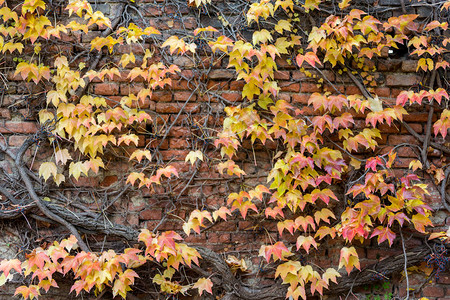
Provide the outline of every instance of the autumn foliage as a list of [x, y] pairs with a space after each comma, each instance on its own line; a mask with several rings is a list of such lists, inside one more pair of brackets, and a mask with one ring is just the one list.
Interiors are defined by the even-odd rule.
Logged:
[[[74, 60], [57, 53], [51, 63], [40, 57], [43, 46], [63, 41], [64, 36], [74, 33], [86, 36], [95, 25], [106, 33], [92, 39], [86, 53], [109, 56], [120, 46], [144, 43], [145, 38], [159, 36], [159, 46], [173, 55], [191, 57], [198, 52], [227, 58], [228, 68], [236, 72], [236, 79], [242, 82], [241, 104], [226, 106], [221, 130], [214, 138], [214, 147], [221, 153], [214, 166], [222, 176], [245, 179], [246, 173], [238, 158], [244, 142], [265, 146], [275, 142], [278, 146], [264, 185], [245, 186], [227, 196], [226, 205], [213, 210], [196, 207], [177, 231], [163, 231], [155, 233], [143, 228], [135, 241], [136, 245], [118, 253], [111, 249], [99, 253], [91, 252], [85, 243], [74, 236], [34, 250], [23, 259], [2, 260], [0, 264], [0, 284], [6, 284], [15, 276], [23, 276], [31, 284], [19, 286], [15, 293], [31, 300], [58, 286], [56, 279], [63, 275], [73, 279], [71, 291], [78, 295], [83, 291], [97, 295], [108, 289], [125, 299], [139, 275], [138, 268], [152, 262], [161, 270], [151, 278], [163, 294], [192, 294], [191, 290], [213, 294], [213, 276], [198, 276], [193, 280], [178, 280], [173, 277], [182, 268], [200, 267], [202, 256], [197, 249], [184, 243], [183, 238], [194, 233], [199, 234], [217, 222], [226, 222], [232, 217], [264, 219], [274, 223], [281, 238], [260, 247], [259, 254], [267, 262], [275, 265], [274, 278], [280, 278], [287, 289], [285, 297], [306, 299], [308, 295], [321, 295], [343, 276], [362, 269], [355, 245], [373, 239], [379, 244], [386, 242], [391, 246], [397, 238], [403, 240], [402, 230], [407, 229], [422, 237], [429, 234], [432, 210], [424, 198], [429, 193], [422, 174], [428, 173], [439, 187], [443, 186], [442, 202], [450, 202], [445, 189], [449, 174], [444, 158], [449, 152], [448, 143], [432, 141], [436, 138], [445, 141], [450, 125], [448, 70], [448, 51], [450, 43], [448, 23], [437, 17], [425, 22], [413, 14], [404, 14], [384, 20], [352, 6], [351, 1], [341, 1], [336, 8], [339, 13], [328, 15], [323, 23], [302, 29], [298, 15], [320, 12], [326, 1], [263, 0], [250, 3], [245, 15], [251, 38], [240, 36], [237, 40], [211, 26], [199, 27], [186, 36], [166, 36], [153, 26], [141, 27], [133, 23], [119, 25], [99, 11], [94, 11], [87, 1], [71, 0], [65, 8], [72, 21], [53, 23], [47, 13], [47, 4], [41, 0], [26, 0], [14, 7], [0, 0], [1, 9], [0, 48], [3, 54], [15, 57], [14, 76], [44, 87], [46, 105], [39, 112], [39, 122], [45, 133], [44, 140], [52, 145], [52, 155], [39, 166], [38, 174], [45, 182], [60, 185], [70, 180], [94, 175], [106, 167], [104, 153], [122, 147], [131, 148], [126, 157], [130, 166], [126, 182], [128, 186], [155, 192], [156, 187], [180, 176], [176, 166], [162, 163], [149, 148], [140, 146], [138, 129], [157, 122], [144, 106], [155, 91], [174, 85], [172, 77], [183, 70], [179, 65], [152, 61], [153, 52], [146, 48], [141, 60], [131, 51], [121, 56], [120, 61], [96, 68], [81, 62], [74, 69]], [[393, 103], [376, 97], [377, 83], [369, 60], [382, 56], [387, 49], [396, 49], [400, 45], [407, 47], [409, 56], [417, 60], [417, 72], [427, 74], [419, 89], [402, 90]], [[281, 88], [276, 77], [279, 58], [287, 58], [292, 67], [302, 71], [306, 77], [316, 78], [319, 87], [330, 83], [329, 91], [312, 93], [304, 106], [295, 105], [279, 97]], [[421, 146], [400, 144], [387, 151], [380, 151], [381, 128], [401, 126], [409, 110], [419, 107], [431, 113], [426, 134], [416, 136]], [[118, 103], [86, 91], [91, 82], [104, 82], [119, 78], [144, 84], [138, 92], [121, 97]], [[331, 239], [342, 242], [339, 265], [324, 269], [299, 257], [318, 250]], [[325, 68], [347, 77], [360, 89], [358, 94], [342, 94], [322, 75]], [[416, 147], [419, 155], [409, 165], [409, 171], [400, 175], [394, 171], [398, 150], [403, 147]], [[196, 168], [201, 161], [214, 160], [199, 148], [185, 156], [185, 162]], [[23, 169], [22, 155], [26, 151], [12, 154], [4, 144], [1, 149]], [[213, 4], [203, 0], [188, 1], [191, 9], [198, 10]], [[427, 158], [432, 149], [440, 151], [441, 164], [437, 165]], [[446, 243], [448, 232], [432, 233], [431, 239]], [[441, 1], [435, 9], [448, 14], [450, 1]], [[246, 268], [237, 259], [227, 263], [234, 271]], [[45, 200], [33, 198], [46, 217]], [[346, 187], [341, 195], [332, 186]], [[38, 141], [28, 140], [26, 149]], [[206, 47], [198, 50], [199, 39]], [[53, 221], [67, 225], [55, 216]], [[362, 117], [364, 123], [355, 126]], [[21, 179], [28, 178], [24, 170]]]

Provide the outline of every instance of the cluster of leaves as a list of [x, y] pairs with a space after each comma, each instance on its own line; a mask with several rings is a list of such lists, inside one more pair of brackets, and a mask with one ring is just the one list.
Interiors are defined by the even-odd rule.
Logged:
[[135, 248], [126, 248], [123, 253], [119, 254], [112, 250], [105, 251], [99, 254], [81, 251], [75, 251], [78, 247], [76, 238], [73, 236], [60, 242], [56, 241], [45, 249], [39, 248], [33, 250], [22, 263], [19, 259], [3, 260], [0, 265], [0, 284], [3, 285], [14, 277], [11, 269], [30, 279], [31, 284], [27, 286], [21, 286], [17, 288], [15, 294], [20, 294], [26, 299], [38, 298], [41, 289], [46, 292], [52, 287], [59, 287], [54, 278], [56, 274], [66, 275], [71, 274], [75, 280], [70, 291], [75, 291], [77, 295], [83, 290], [87, 292], [94, 290], [96, 295], [100, 293], [107, 287], [112, 288], [113, 296], [119, 295], [126, 299], [127, 292], [131, 290], [130, 286], [134, 284], [135, 278], [140, 276], [133, 270], [148, 262], [164, 263], [167, 267], [162, 275], [156, 275], [153, 281], [161, 287], [161, 291], [172, 294], [180, 292], [184, 293], [191, 288], [199, 289], [200, 294], [205, 290], [211, 293], [212, 282], [206, 278], [200, 278], [196, 283], [189, 285], [182, 285], [170, 280], [175, 272], [182, 264], [191, 267], [192, 262], [198, 265], [200, 256], [197, 250], [177, 241], [183, 240], [176, 232], [170, 231], [164, 232], [159, 235], [152, 234], [147, 230], [143, 230], [139, 236], [139, 240], [145, 244], [145, 252]]
[[[195, 209], [182, 227], [187, 236], [192, 230], [198, 234], [210, 223], [225, 220], [237, 210], [242, 217], [263, 217], [276, 222], [280, 237], [288, 233], [296, 238], [295, 247], [281, 240], [260, 247], [260, 255], [268, 262], [278, 262], [275, 275], [288, 285], [287, 297], [306, 299], [306, 294], [320, 294], [341, 276], [337, 269], [344, 268], [349, 273], [354, 269], [360, 269], [359, 255], [352, 242], [377, 238], [379, 245], [385, 241], [392, 245], [402, 227], [411, 225], [419, 232], [424, 233], [430, 224], [431, 208], [423, 201], [428, 189], [413, 172], [422, 167], [422, 162], [412, 163], [410, 172], [399, 177], [393, 174], [396, 152], [362, 159], [359, 154], [378, 149], [381, 134], [377, 126], [384, 125], [392, 126], [406, 115], [405, 104], [447, 104], [449, 96], [445, 88], [431, 86], [420, 91], [404, 91], [398, 96], [395, 106], [370, 95], [376, 85], [366, 66], [366, 60], [380, 56], [384, 48], [406, 43], [413, 48], [412, 54], [419, 56], [418, 69], [428, 73], [450, 67], [442, 57], [449, 38], [434, 44], [429, 38], [435, 30], [447, 30], [447, 24], [436, 20], [423, 27], [416, 22], [417, 15], [403, 15], [382, 21], [358, 9], [347, 9], [350, 1], [342, 1], [339, 6], [345, 14], [329, 16], [320, 27], [314, 26], [308, 35], [306, 50], [301, 48], [302, 37], [294, 25], [297, 6], [292, 0], [260, 0], [250, 5], [245, 17], [249, 26], [257, 25], [251, 41], [230, 39], [211, 27], [195, 29], [193, 35], [208, 42], [212, 53], [228, 56], [228, 67], [237, 71], [237, 80], [243, 80], [242, 97], [245, 101], [243, 105], [227, 108], [222, 130], [214, 141], [224, 160], [217, 167], [221, 174], [245, 176], [245, 172], [239, 165], [237, 155], [244, 140], [265, 145], [276, 140], [281, 146], [267, 177], [267, 186], [261, 185], [229, 194], [226, 205], [213, 211]], [[45, 15], [46, 4], [40, 0], [24, 0], [19, 14], [0, 1], [2, 20], [0, 50], [17, 55], [26, 47], [33, 46], [34, 54], [28, 61], [24, 60], [17, 65], [15, 74], [27, 81], [53, 83], [53, 89], [47, 91], [47, 108], [39, 111], [40, 124], [54, 124], [50, 139], [55, 145], [54, 160], [40, 164], [39, 173], [46, 181], [51, 177], [58, 185], [65, 180], [64, 172], [69, 160], [68, 174], [76, 179], [105, 167], [102, 157], [106, 147], [139, 145], [139, 137], [134, 133], [137, 126], [153, 122], [150, 115], [139, 107], [151, 97], [153, 90], [171, 85], [170, 75], [180, 71], [180, 67], [158, 63], [149, 64], [152, 53], [146, 49], [142, 64], [133, 68], [125, 75], [124, 69], [131, 63], [136, 66], [135, 53], [124, 54], [117, 66], [107, 65], [100, 70], [82, 71], [89, 67], [81, 63], [74, 70], [66, 57], [58, 55], [50, 67], [41, 63], [39, 40], [60, 39], [60, 33], [80, 32], [87, 34], [91, 25], [112, 29], [111, 21], [100, 12], [94, 12], [88, 2], [80, 0], [71, 1], [66, 9], [80, 18], [67, 24], [53, 25]], [[99, 254], [75, 250], [77, 242], [73, 237], [43, 249], [37, 248], [22, 262], [16, 259], [2, 261], [0, 280], [3, 284], [12, 278], [11, 269], [30, 278], [31, 285], [19, 287], [15, 293], [31, 299], [58, 285], [52, 275], [72, 273], [76, 280], [72, 288], [78, 295], [82, 290], [100, 293], [108, 286], [112, 288], [113, 294], [125, 297], [138, 274], [133, 270], [150, 261], [162, 263], [164, 271], [154, 276], [153, 281], [167, 294], [185, 293], [192, 288], [212, 293], [212, 280], [202, 277], [194, 284], [185, 284], [175, 281], [174, 275], [181, 265], [198, 264], [199, 254], [195, 249], [177, 241], [182, 240], [180, 235], [172, 231], [154, 235], [145, 229], [138, 238], [145, 244], [145, 252], [130, 247], [120, 255], [111, 250]], [[351, 77], [359, 73], [349, 65], [360, 66], [363, 83], [369, 86], [358, 95], [313, 93], [307, 102], [315, 112], [308, 117], [306, 107], [295, 106], [279, 98], [280, 86], [275, 78], [278, 57], [294, 53], [296, 66], [307, 74], [306, 68], [318, 69], [326, 64], [341, 74], [346, 73]], [[145, 148], [132, 151], [128, 159], [135, 160], [141, 169], [128, 175], [127, 183], [147, 188], [161, 183], [162, 177], [179, 176], [174, 166], [154, 166], [150, 150]], [[126, 76], [131, 81], [138, 79], [146, 84], [137, 94], [128, 94], [116, 104], [102, 97], [78, 94], [93, 80], [105, 81]], [[116, 45], [140, 42], [145, 35], [159, 35], [159, 31], [151, 27], [141, 28], [133, 23], [91, 41], [91, 51], [112, 53]], [[313, 264], [295, 259], [295, 253], [304, 254], [319, 248], [322, 239], [339, 239], [345, 244], [340, 251], [339, 267], [324, 270]], [[169, 47], [170, 54], [188, 55], [195, 52], [197, 46], [186, 37], [170, 36], [160, 47]], [[434, 134], [445, 137], [450, 126], [450, 113], [446, 108], [433, 125]], [[361, 176], [346, 186], [345, 201], [329, 185], [344, 184], [349, 171]], [[318, 10], [322, 0], [306, 0], [302, 9], [307, 12]], [[193, 151], [185, 158], [192, 163], [205, 158], [200, 151]], [[357, 115], [365, 117], [365, 128], [354, 128]], [[73, 149], [59, 147], [62, 139], [72, 141]], [[194, 7], [208, 5], [209, 1], [188, 1]], [[346, 207], [339, 215], [335, 215], [338, 202]], [[244, 264], [234, 261], [229, 264], [242, 269]], [[446, 2], [441, 9], [448, 9], [450, 2]], [[280, 14], [288, 17], [277, 20]], [[83, 157], [75, 162], [73, 157]]]
[[[297, 237], [296, 251], [309, 253], [312, 247], [319, 248], [318, 241], [328, 236], [333, 239], [341, 237], [348, 243], [376, 238], [379, 244], [385, 241], [392, 245], [400, 228], [411, 223], [418, 232], [426, 233], [426, 226], [430, 226], [431, 208], [423, 201], [428, 188], [415, 173], [409, 173], [399, 178], [393, 172], [396, 152], [364, 159], [358, 158], [357, 153], [377, 149], [380, 135], [377, 125], [386, 124], [393, 127], [394, 121], [403, 122], [403, 116], [409, 114], [404, 108], [407, 101], [420, 104], [424, 98], [433, 105], [448, 101], [449, 97], [445, 88], [425, 89], [419, 92], [405, 91], [398, 96], [396, 105], [390, 105], [362, 90], [360, 95], [335, 95], [328, 93], [313, 93], [308, 102], [316, 112], [314, 117], [306, 117], [303, 110], [277, 98], [280, 88], [274, 74], [277, 70], [276, 57], [299, 50], [300, 37], [292, 26], [292, 20], [280, 19], [271, 30], [264, 28], [253, 33], [252, 43], [240, 40], [234, 42], [223, 35], [209, 43], [213, 52], [222, 51], [229, 56], [229, 67], [237, 70], [237, 78], [245, 81], [241, 97], [248, 100], [249, 105], [226, 108], [227, 117], [215, 143], [228, 160], [219, 165], [219, 171], [227, 170], [227, 174], [241, 176], [246, 174], [235, 162], [239, 148], [245, 138], [264, 145], [269, 141], [277, 141], [285, 147], [277, 156], [267, 178], [270, 190], [263, 190], [270, 195], [261, 199], [250, 196], [253, 190], [230, 194], [229, 198], [230, 212], [238, 210], [245, 219], [250, 209], [275, 220], [281, 237], [285, 231]], [[359, 9], [353, 9], [343, 16], [331, 16], [319, 27], [313, 27], [309, 34], [307, 51], [296, 56], [298, 68], [306, 63], [317, 70], [327, 62], [339, 72], [358, 73], [347, 66], [353, 62], [365, 68], [365, 60], [380, 56], [383, 49], [406, 43], [416, 49], [410, 54], [429, 57], [419, 59], [418, 68], [428, 71], [448, 68], [448, 63], [441, 58], [449, 39], [444, 39], [441, 46], [426, 42], [431, 31], [437, 28], [447, 30], [447, 24], [434, 21], [423, 27], [415, 22], [417, 15], [402, 15], [383, 22]], [[289, 285], [287, 297], [306, 299], [306, 286], [310, 287], [311, 294], [323, 292], [340, 274], [333, 268], [322, 271], [309, 264], [291, 259], [294, 250], [282, 241], [275, 241], [270, 245], [263, 245], [259, 253], [268, 261], [286, 261], [278, 266], [276, 275]], [[247, 23], [270, 23], [279, 11], [289, 16], [295, 13], [294, 2], [278, 0], [274, 3], [262, 0], [251, 5], [247, 13]], [[339, 198], [327, 186], [344, 181], [343, 175], [352, 170], [360, 170], [364, 173], [346, 189], [348, 204], [342, 215], [336, 217], [331, 209]], [[355, 268], [360, 269], [358, 254], [354, 246], [341, 248], [339, 268], [344, 267], [349, 274]], [[205, 218], [211, 221], [209, 212], [192, 213], [185, 228], [198, 231]], [[435, 134], [446, 135], [448, 117], [446, 109], [433, 125]], [[366, 128], [352, 129], [357, 114], [364, 114]], [[369, 92], [376, 83], [370, 76], [363, 76]], [[307, 1], [303, 8], [313, 11], [321, 1], [315, 1], [314, 5]], [[417, 161], [410, 166], [414, 171], [423, 165]], [[334, 133], [338, 135], [337, 143], [327, 137]], [[409, 39], [411, 31], [415, 33], [414, 38]], [[224, 214], [228, 209], [220, 208]], [[431, 61], [424, 67], [424, 61]], [[337, 220], [331, 225], [332, 218]]]

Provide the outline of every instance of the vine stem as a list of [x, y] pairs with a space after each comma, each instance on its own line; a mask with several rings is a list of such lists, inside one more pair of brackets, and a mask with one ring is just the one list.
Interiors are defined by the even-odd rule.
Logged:
[[404, 270], [406, 281], [406, 296], [404, 300], [408, 300], [409, 298], [409, 289], [410, 291], [409, 284], [409, 279], [408, 275], [407, 266], [408, 261], [406, 251], [403, 234], [402, 235], [402, 230], [400, 227], [400, 231], [399, 229], [402, 244], [402, 248], [404, 257]]

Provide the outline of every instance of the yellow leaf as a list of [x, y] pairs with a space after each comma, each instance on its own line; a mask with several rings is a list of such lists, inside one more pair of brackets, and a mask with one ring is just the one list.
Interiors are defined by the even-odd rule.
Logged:
[[382, 102], [378, 97], [378, 96], [373, 97], [375, 98], [369, 98], [368, 100], [371, 110], [375, 112], [378, 112], [383, 110]]
[[63, 165], [65, 165], [68, 160], [72, 160], [72, 158], [68, 150], [66, 149], [58, 149], [55, 154], [55, 159], [57, 164], [60, 163]]
[[351, 158], [350, 165], [354, 167], [356, 169], [360, 169], [361, 165], [361, 161], [357, 160], [353, 158]]
[[63, 182], [65, 181], [65, 176], [62, 174], [56, 174], [56, 176], [54, 176], [54, 181], [58, 186]]
[[128, 53], [130, 54], [123, 54], [119, 63], [125, 68], [130, 62], [135, 63], [135, 57], [133, 53]]
[[411, 170], [416, 171], [418, 169], [422, 169], [422, 163], [418, 160], [414, 160], [412, 161], [411, 161], [409, 165], [409, 169], [413, 169]]
[[69, 174], [75, 178], [77, 181], [81, 174], [82, 173], [83, 173], [87, 175], [88, 171], [84, 163], [82, 162], [75, 162], [77, 163], [71, 162], [69, 166]]
[[351, 0], [343, 0], [338, 4], [340, 9], [342, 10], [346, 8], [350, 5]]
[[197, 288], [199, 292], [199, 295], [202, 295], [203, 291], [207, 291], [208, 293], [212, 294], [212, 288], [213, 284], [211, 280], [208, 278], [201, 278], [194, 284], [193, 288]]
[[39, 169], [39, 175], [43, 177], [45, 181], [51, 176], [55, 177], [57, 174], [57, 168], [55, 164], [56, 163], [50, 162], [44, 162], [46, 163], [42, 163]]
[[282, 20], [278, 21], [277, 25], [275, 25], [275, 30], [280, 33], [282, 34], [284, 30], [285, 31], [291, 31], [292, 25], [288, 20]]
[[190, 151], [186, 157], [185, 160], [185, 162], [189, 162], [188, 161], [193, 165], [197, 159], [203, 161], [203, 154], [200, 149], [196, 151]]
[[262, 29], [262, 30], [254, 32], [252, 40], [254, 45], [258, 44], [259, 43], [265, 43], [268, 41], [272, 41], [272, 36], [268, 30], [264, 29]]

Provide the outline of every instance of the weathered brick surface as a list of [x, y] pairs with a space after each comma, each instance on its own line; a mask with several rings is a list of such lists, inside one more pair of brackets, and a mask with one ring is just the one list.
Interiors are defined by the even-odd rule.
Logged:
[[[150, 112], [153, 120], [150, 124], [139, 128], [139, 147], [153, 150], [158, 149], [157, 158], [176, 167], [181, 177], [189, 179], [195, 168], [183, 161], [191, 149], [205, 149], [210, 159], [217, 159], [221, 154], [214, 152], [213, 139], [224, 119], [223, 105], [238, 105], [242, 102], [241, 91], [244, 85], [243, 80], [235, 81], [235, 71], [227, 68], [227, 59], [218, 59], [211, 63], [203, 56], [201, 63], [196, 64], [190, 57], [173, 55], [171, 63], [179, 65], [184, 71], [172, 76], [172, 87], [153, 91], [152, 96], [137, 106]], [[224, 179], [218, 172], [215, 166], [208, 161], [198, 165], [197, 173], [192, 182], [192, 188], [184, 190], [182, 186], [175, 186], [173, 190], [160, 186], [132, 193], [118, 202], [111, 220], [140, 228], [154, 228], [165, 217], [158, 230], [181, 230], [182, 220], [186, 220], [194, 208], [217, 208], [226, 203], [227, 195], [231, 192], [239, 190], [240, 185]], [[310, 107], [306, 107], [311, 93], [328, 91], [332, 93], [360, 94], [359, 90], [347, 75], [341, 75], [325, 69], [320, 70], [326, 79], [322, 84], [318, 84], [313, 77], [302, 72], [285, 58], [277, 58], [278, 70], [274, 76], [279, 82], [280, 92], [278, 97], [302, 109], [302, 114], [312, 116], [320, 114]], [[267, 243], [280, 238], [275, 223], [260, 224], [251, 220], [242, 221], [232, 216], [229, 222], [220, 222], [204, 235], [192, 235], [186, 240], [191, 243], [205, 245], [220, 251], [246, 250], [256, 255], [262, 243]], [[39, 128], [35, 122], [26, 119], [28, 109], [23, 102], [23, 93], [40, 92], [31, 85], [20, 82], [20, 78], [10, 71], [7, 76], [11, 83], [4, 97], [0, 109], [0, 131], [12, 147], [18, 148], [29, 135], [36, 133]], [[372, 91], [387, 104], [392, 104], [401, 91], [418, 85], [420, 79], [416, 73], [417, 61], [388, 58], [370, 61], [377, 69], [375, 76], [381, 83]], [[273, 163], [268, 151], [275, 151], [278, 146], [275, 142], [269, 142], [265, 145], [252, 145], [246, 140], [242, 146], [247, 151], [242, 151], [236, 159], [250, 177], [246, 184], [265, 183], [265, 176]], [[140, 91], [145, 85], [139, 76], [131, 84], [127, 74], [134, 65], [130, 64], [122, 76], [109, 81], [93, 80], [88, 92], [105, 97], [111, 106], [117, 105], [123, 96]], [[80, 178], [73, 184], [78, 188], [102, 187], [106, 188], [123, 183], [124, 176], [130, 169], [130, 163], [116, 161], [112, 153], [105, 153], [105, 167], [98, 176]], [[151, 24], [162, 30], [177, 29], [183, 26], [190, 30], [197, 26], [195, 19], [190, 17], [188, 8], [182, 9], [182, 22], [170, 20], [167, 15], [181, 12], [168, 6], [163, 10], [153, 5], [155, 1], [147, 0], [145, 15]], [[397, 121], [390, 126], [384, 125], [379, 126], [382, 134], [377, 151], [387, 153], [395, 146], [403, 143], [418, 145], [417, 141]], [[362, 267], [399, 253], [398, 246], [394, 251], [385, 243], [379, 246], [375, 244], [358, 247]], [[420, 295], [432, 299], [447, 299], [450, 292], [450, 275], [441, 275], [437, 284], [425, 286]], [[338, 264], [342, 244], [326, 240], [328, 250], [314, 258], [320, 266], [326, 267]], [[410, 147], [397, 148], [399, 158], [394, 163], [396, 175], [401, 176], [407, 172], [409, 163], [418, 156]], [[103, 66], [112, 62], [117, 63], [121, 55], [132, 50], [137, 57], [136, 64], [140, 64], [145, 50], [151, 48], [150, 44], [139, 45], [116, 45], [114, 60], [102, 62]], [[404, 118], [417, 133], [423, 134], [428, 115], [425, 111], [412, 111]], [[426, 203], [438, 210], [443, 207], [438, 190], [432, 187]], [[41, 162], [52, 156], [53, 150], [40, 148], [37, 152], [33, 170], [37, 170]], [[66, 41], [79, 40], [86, 44], [99, 33], [94, 31], [87, 36], [73, 35], [64, 37]], [[434, 212], [437, 226], [448, 226], [447, 214]], [[365, 128], [364, 115], [353, 112], [356, 121], [353, 129]], [[421, 240], [410, 239], [406, 242], [408, 247], [421, 246]], [[7, 161], [0, 159], [0, 166], [9, 172], [13, 172]], [[161, 55], [156, 48], [154, 56], [148, 63], [158, 62]], [[379, 5], [398, 5], [400, 1], [384, 0]], [[203, 69], [211, 68], [207, 75], [201, 76], [194, 68]], [[321, 76], [317, 70], [306, 67], [312, 76]], [[285, 232], [283, 238], [294, 243], [296, 239]], [[387, 49], [383, 49], [383, 56], [387, 57]], [[204, 89], [196, 89], [202, 84]], [[27, 158], [31, 159], [31, 150]]]

